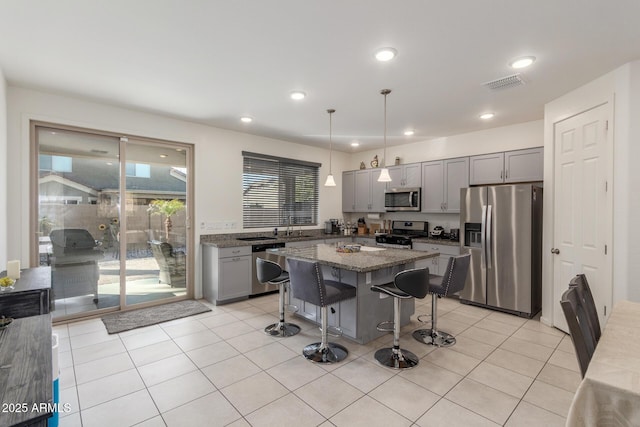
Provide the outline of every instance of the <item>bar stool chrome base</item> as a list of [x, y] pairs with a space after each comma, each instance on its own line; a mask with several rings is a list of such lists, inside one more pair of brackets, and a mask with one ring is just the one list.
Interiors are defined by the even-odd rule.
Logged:
[[306, 359], [316, 363], [336, 363], [345, 359], [348, 355], [348, 350], [342, 345], [330, 342], [323, 346], [321, 342], [306, 345], [303, 350], [303, 355]]
[[288, 337], [293, 336], [299, 333], [301, 329], [298, 325], [290, 323], [283, 322], [279, 322], [270, 325], [265, 328], [264, 331], [267, 335], [273, 336]]
[[432, 345], [439, 347], [447, 347], [455, 345], [457, 339], [452, 335], [448, 333], [440, 331], [434, 331], [427, 329], [420, 329], [414, 331], [412, 335], [417, 341], [424, 342], [425, 344]]
[[409, 351], [391, 348], [385, 348], [377, 350], [374, 356], [377, 361], [384, 366], [396, 369], [409, 369], [415, 367], [419, 362], [418, 357], [413, 353]]

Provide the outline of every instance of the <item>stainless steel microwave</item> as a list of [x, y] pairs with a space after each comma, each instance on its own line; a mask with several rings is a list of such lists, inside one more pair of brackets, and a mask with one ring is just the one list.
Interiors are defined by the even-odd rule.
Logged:
[[417, 187], [418, 188], [393, 188], [385, 191], [385, 210], [390, 212], [397, 211], [421, 211], [421, 188]]

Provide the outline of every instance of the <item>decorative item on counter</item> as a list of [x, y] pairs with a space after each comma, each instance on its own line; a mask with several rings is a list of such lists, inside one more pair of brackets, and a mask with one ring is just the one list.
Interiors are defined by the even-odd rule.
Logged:
[[373, 159], [370, 163], [372, 168], [377, 168], [379, 164], [378, 157], [376, 154]]
[[395, 160], [395, 165], [400, 165], [401, 160], [400, 157], [396, 157]]
[[361, 245], [345, 244], [344, 244], [337, 246], [336, 251], [336, 252], [345, 253], [355, 253], [360, 252], [361, 248]]
[[4, 277], [0, 278], [0, 291], [10, 290], [14, 289], [14, 286], [15, 280], [10, 277], [6, 276], [8, 277]]
[[13, 319], [14, 318], [2, 316], [0, 319], [0, 330], [1, 330], [7, 327], [12, 323]]
[[366, 169], [366, 165], [365, 165], [364, 161], [361, 161], [360, 166], [360, 170], [362, 170]]
[[12, 279], [19, 279], [20, 277], [20, 261], [18, 260], [9, 260], [11, 261], [7, 261], [7, 277], [11, 278]]
[[441, 226], [435, 226], [431, 232], [430, 235], [432, 238], [443, 238], [444, 230], [445, 229]]

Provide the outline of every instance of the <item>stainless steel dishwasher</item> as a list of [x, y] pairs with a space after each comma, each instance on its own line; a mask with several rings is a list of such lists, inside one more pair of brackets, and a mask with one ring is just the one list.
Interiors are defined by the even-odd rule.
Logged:
[[256, 259], [259, 257], [265, 259], [267, 258], [266, 253], [267, 249], [280, 248], [286, 247], [284, 241], [279, 243], [270, 243], [252, 244], [252, 268], [253, 272], [252, 277], [252, 286], [251, 295], [253, 296], [266, 293], [277, 292], [279, 289], [278, 285], [272, 285], [262, 284], [258, 281], [256, 271]]

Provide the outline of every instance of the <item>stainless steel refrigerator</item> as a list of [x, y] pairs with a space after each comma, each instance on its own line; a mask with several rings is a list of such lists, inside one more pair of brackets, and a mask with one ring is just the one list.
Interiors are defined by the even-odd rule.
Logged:
[[541, 309], [542, 243], [542, 188], [533, 184], [518, 184], [467, 188], [461, 189], [460, 241], [462, 254], [471, 253], [471, 266], [465, 287], [460, 296], [461, 302], [493, 308], [531, 318]]

